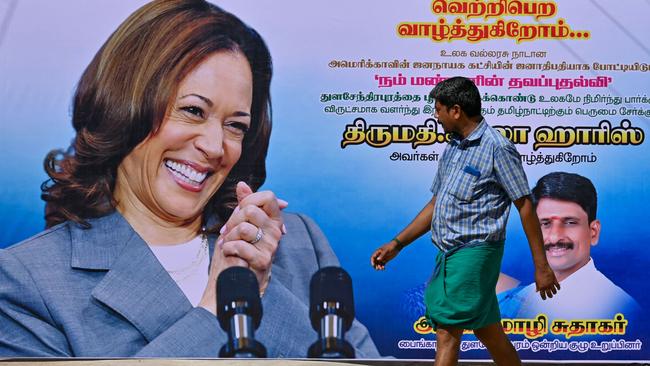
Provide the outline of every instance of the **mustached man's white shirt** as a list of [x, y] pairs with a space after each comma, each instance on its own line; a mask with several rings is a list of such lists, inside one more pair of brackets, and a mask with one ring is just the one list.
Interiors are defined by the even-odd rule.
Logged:
[[546, 314], [549, 320], [558, 319], [613, 319], [617, 313], [622, 313], [627, 320], [639, 313], [640, 308], [637, 302], [623, 290], [612, 282], [595, 267], [593, 259], [590, 258], [589, 262], [581, 268], [560, 282], [561, 289], [550, 299], [542, 300], [533, 283], [525, 287], [516, 297], [520, 299], [521, 303], [519, 310], [516, 314], [516, 318], [533, 318], [540, 314]]

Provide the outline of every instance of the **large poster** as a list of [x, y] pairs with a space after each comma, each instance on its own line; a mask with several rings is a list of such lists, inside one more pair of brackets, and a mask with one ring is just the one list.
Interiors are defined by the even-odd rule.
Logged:
[[[646, 136], [650, 119], [650, 26], [645, 16], [650, 10], [649, 1], [575, 0], [344, 1], [310, 2], [289, 0], [262, 2], [228, 0], [217, 3], [256, 28], [268, 44], [274, 60], [273, 101], [273, 131], [268, 159], [268, 178], [265, 187], [289, 202], [288, 210], [308, 214], [319, 224], [354, 281], [357, 316], [369, 329], [382, 354], [405, 358], [432, 358], [435, 353], [435, 334], [423, 320], [422, 290], [433, 270], [436, 251], [427, 234], [404, 250], [383, 272], [375, 272], [368, 262], [372, 251], [395, 236], [431, 198], [429, 188], [448, 138], [434, 117], [429, 92], [438, 82], [456, 75], [471, 77], [481, 91], [484, 118], [517, 145], [531, 188], [541, 178], [555, 172], [574, 173], [589, 180], [597, 192], [595, 220], [586, 221], [589, 238], [570, 235], [568, 225], [579, 225], [563, 218], [567, 240], [546, 249], [551, 263], [590, 255], [590, 265], [565, 277], [563, 304], [538, 303], [529, 297], [533, 274], [532, 261], [516, 210], [511, 210], [502, 270], [504, 280], [499, 288], [504, 328], [524, 359], [650, 360], [649, 291], [645, 273], [650, 261], [650, 229], [644, 220], [650, 192], [646, 177], [650, 174]], [[50, 149], [67, 147], [73, 135], [69, 107], [77, 80], [90, 59], [117, 25], [144, 1], [72, 1], [61, 2], [0, 0], [0, 149], [2, 153], [0, 185], [1, 248], [38, 233], [45, 226], [39, 187], [46, 178], [41, 162]], [[488, 359], [487, 350], [470, 334], [464, 335], [461, 351], [462, 359]]]

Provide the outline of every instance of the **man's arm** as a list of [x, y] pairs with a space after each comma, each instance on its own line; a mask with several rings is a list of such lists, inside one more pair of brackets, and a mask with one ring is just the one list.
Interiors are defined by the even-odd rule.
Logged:
[[371, 257], [371, 265], [377, 270], [383, 270], [388, 262], [397, 256], [401, 249], [408, 245], [425, 233], [429, 231], [433, 215], [435, 205], [436, 197], [434, 196], [412, 221], [409, 225], [405, 228], [393, 239], [376, 250]]
[[535, 276], [536, 288], [539, 292], [542, 299], [551, 298], [561, 288], [554, 274], [549, 265], [545, 254], [542, 234], [538, 219], [531, 200], [529, 196], [525, 196], [513, 201], [519, 212], [524, 231], [527, 237], [535, 268]]

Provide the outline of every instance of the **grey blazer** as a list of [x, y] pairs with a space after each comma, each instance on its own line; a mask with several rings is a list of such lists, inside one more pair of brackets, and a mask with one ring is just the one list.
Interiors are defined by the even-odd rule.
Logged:
[[[0, 357], [216, 357], [227, 336], [221, 329], [215, 316], [203, 308], [194, 308], [155, 257], [146, 244], [118, 212], [91, 221], [92, 228], [85, 230], [72, 223], [64, 223], [0, 252]], [[262, 300], [264, 315], [255, 337], [266, 346], [269, 357], [306, 357], [307, 349], [318, 338], [308, 318], [309, 281], [313, 273], [321, 267], [340, 264], [316, 223], [303, 215], [285, 214], [284, 218], [288, 233], [281, 239], [272, 268], [272, 278]], [[354, 346], [358, 358], [376, 358], [379, 354], [365, 327], [356, 320], [345, 338]], [[215, 241], [210, 239], [211, 252]]]

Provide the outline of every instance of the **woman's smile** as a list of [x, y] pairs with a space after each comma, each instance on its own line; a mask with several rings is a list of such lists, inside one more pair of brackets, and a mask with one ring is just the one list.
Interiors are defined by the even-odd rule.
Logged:
[[211, 169], [203, 167], [195, 163], [187, 161], [178, 161], [169, 159], [165, 159], [164, 164], [173, 180], [182, 188], [194, 192], [199, 192], [203, 189], [205, 180], [211, 173]]

